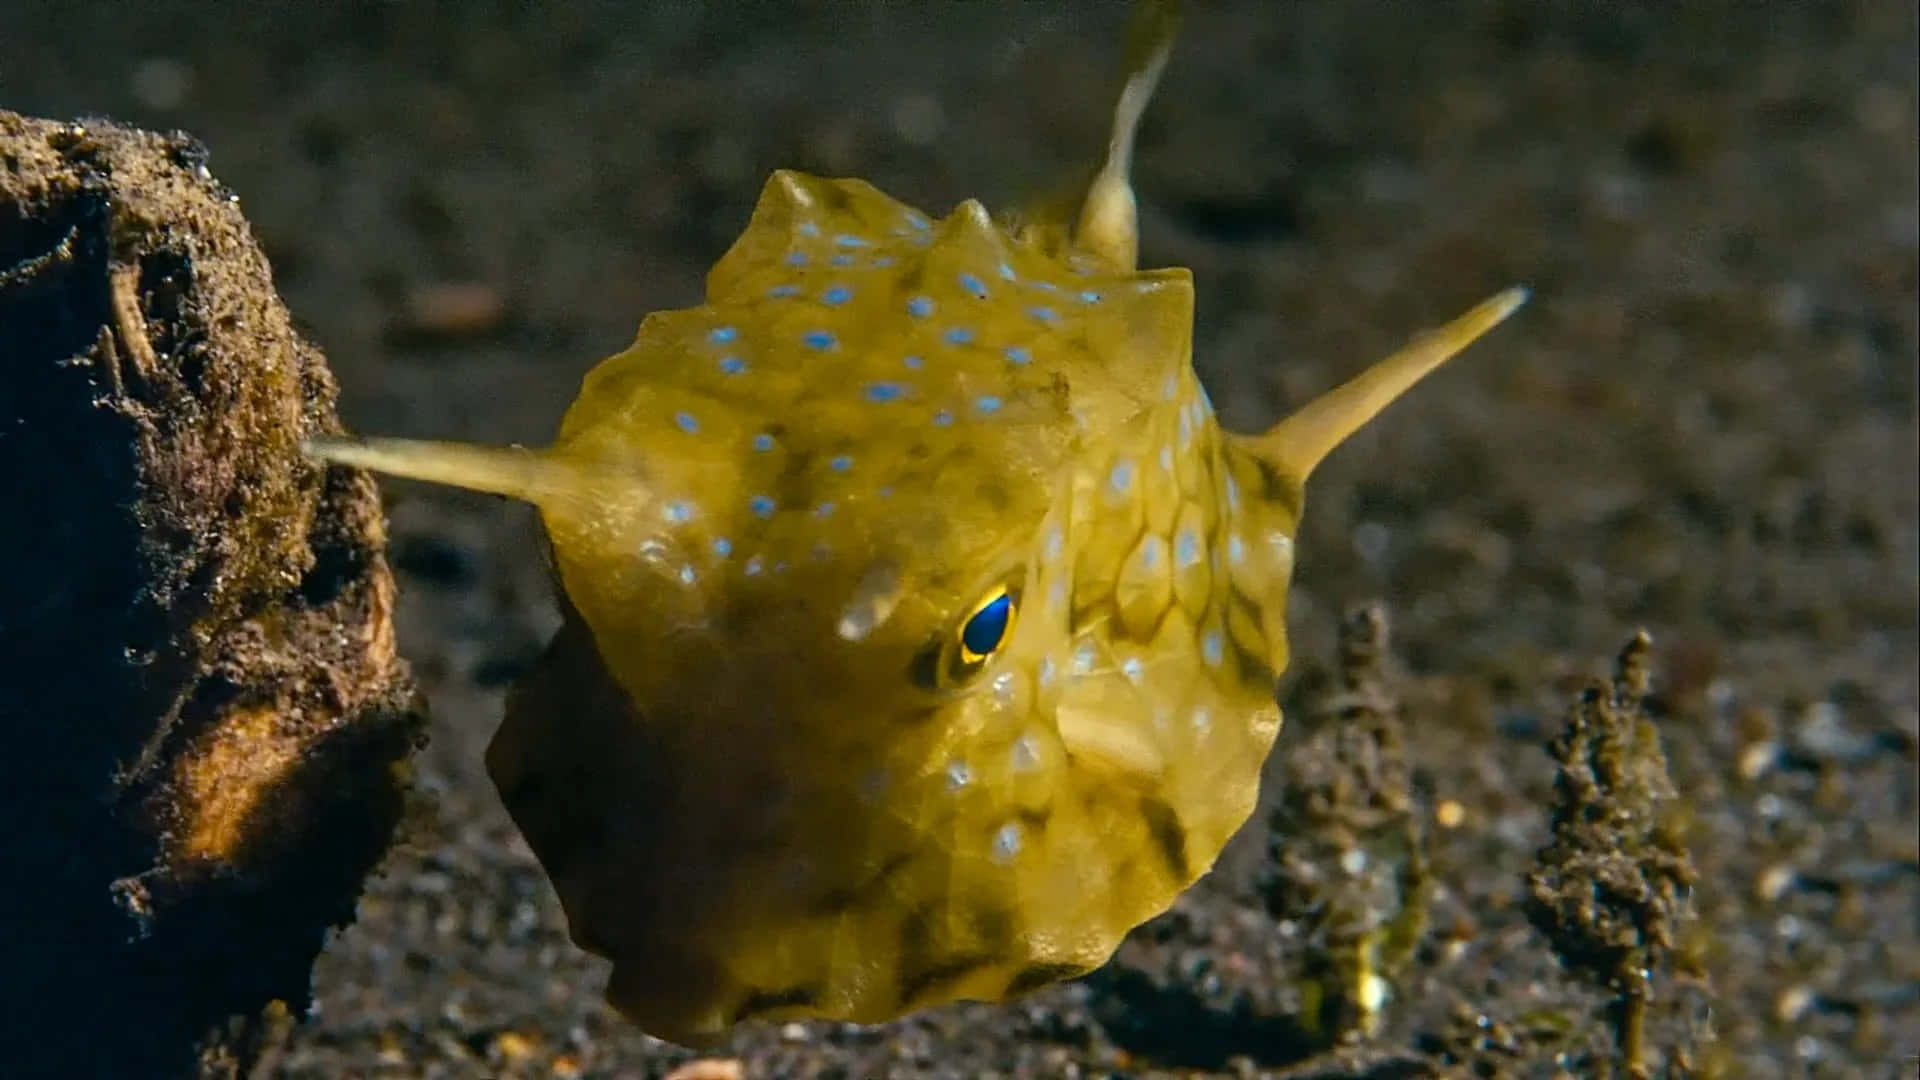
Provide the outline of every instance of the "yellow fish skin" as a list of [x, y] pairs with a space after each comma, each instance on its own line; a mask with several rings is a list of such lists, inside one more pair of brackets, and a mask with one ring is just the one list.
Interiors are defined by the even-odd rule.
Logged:
[[578, 943], [614, 961], [609, 1000], [652, 1035], [707, 1044], [741, 1021], [823, 1017], [871, 1024], [953, 999], [1005, 999], [1093, 969], [1208, 868], [1254, 807], [1262, 764], [1282, 722], [1273, 691], [1287, 660], [1284, 608], [1306, 478], [1323, 456], [1408, 386], [1513, 311], [1522, 294], [1504, 293], [1255, 437], [1224, 433], [1192, 368], [1193, 281], [1186, 269], [1137, 270], [1133, 195], [1126, 174], [1134, 124], [1172, 43], [1170, 5], [1150, 3], [1109, 153], [1074, 221], [999, 222], [973, 200], [935, 221], [862, 181], [775, 172], [740, 238], [710, 272], [705, 305], [648, 316], [632, 345], [589, 373], [551, 448], [533, 451], [322, 436], [307, 445], [316, 458], [525, 498], [540, 507], [566, 609], [565, 627], [511, 700], [487, 761], [504, 800], [554, 881]]

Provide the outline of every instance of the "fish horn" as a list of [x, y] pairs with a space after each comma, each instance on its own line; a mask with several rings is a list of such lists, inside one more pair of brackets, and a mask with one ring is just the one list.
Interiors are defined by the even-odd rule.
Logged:
[[310, 458], [417, 480], [511, 497], [545, 506], [576, 497], [590, 497], [595, 478], [576, 463], [554, 457], [546, 451], [521, 447], [491, 447], [449, 442], [325, 435], [303, 439], [300, 450]]
[[1404, 348], [1379, 361], [1354, 378], [1308, 403], [1264, 434], [1249, 440], [1251, 453], [1303, 483], [1329, 453], [1431, 371], [1501, 323], [1528, 299], [1528, 289], [1516, 286], [1495, 295], [1440, 328], [1421, 335]]

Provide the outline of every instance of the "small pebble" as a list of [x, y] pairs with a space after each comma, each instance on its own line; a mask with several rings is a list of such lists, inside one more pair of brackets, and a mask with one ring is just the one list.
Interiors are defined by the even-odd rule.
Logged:
[[534, 1040], [528, 1036], [514, 1031], [505, 1031], [495, 1037], [492, 1048], [495, 1055], [508, 1062], [516, 1062], [524, 1060], [532, 1055], [535, 1049]]
[[695, 1059], [677, 1067], [664, 1076], [662, 1080], [743, 1080], [744, 1075], [743, 1066], [739, 1059]]
[[392, 330], [402, 338], [433, 340], [462, 340], [485, 336], [496, 332], [506, 323], [508, 307], [504, 294], [492, 284], [481, 282], [442, 282], [416, 286], [407, 293]]

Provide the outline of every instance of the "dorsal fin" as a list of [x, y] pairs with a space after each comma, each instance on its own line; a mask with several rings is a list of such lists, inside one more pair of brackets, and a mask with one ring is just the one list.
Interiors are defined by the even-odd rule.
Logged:
[[1130, 181], [1131, 159], [1140, 119], [1170, 55], [1179, 26], [1180, 0], [1136, 0], [1131, 11], [1126, 58], [1105, 153], [1099, 164], [1075, 167], [1069, 176], [1030, 195], [1021, 205], [999, 215], [1004, 225], [1023, 242], [1055, 256], [1064, 256], [1072, 246], [1127, 271], [1137, 266], [1137, 208]]
[[1169, 58], [1179, 26], [1179, 0], [1142, 0], [1134, 10], [1127, 56], [1126, 77], [1116, 104], [1106, 158], [1089, 186], [1080, 211], [1073, 239], [1077, 247], [1106, 259], [1120, 269], [1131, 270], [1137, 267], [1138, 245], [1137, 206], [1129, 175], [1135, 140], [1140, 120]]

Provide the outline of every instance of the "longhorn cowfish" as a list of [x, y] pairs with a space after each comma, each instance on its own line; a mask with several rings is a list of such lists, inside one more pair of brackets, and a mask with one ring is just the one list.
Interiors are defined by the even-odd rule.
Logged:
[[710, 271], [705, 304], [646, 317], [632, 345], [589, 372], [552, 445], [540, 450], [320, 435], [306, 445], [318, 459], [525, 499], [539, 508], [564, 604], [564, 627], [514, 694], [486, 759], [501, 796], [553, 880], [578, 943], [613, 960], [609, 1001], [648, 1032], [680, 1043], [708, 1043], [742, 1020], [824, 1017], [870, 1024], [953, 999], [1005, 999], [1091, 970], [1205, 872], [1254, 807], [1262, 766], [1281, 724], [1274, 686], [1288, 659], [1284, 609], [1307, 477], [1328, 452], [1421, 377], [1514, 311], [1524, 294], [1509, 289], [1256, 435], [1224, 432], [1192, 367], [1193, 282], [1185, 268], [1138, 269], [1137, 210], [1128, 173], [1137, 122], [1172, 47], [1174, 4], [1142, 4], [1106, 156], [1076, 207], [996, 218], [972, 199], [936, 220], [861, 181], [775, 172], [738, 240]]

